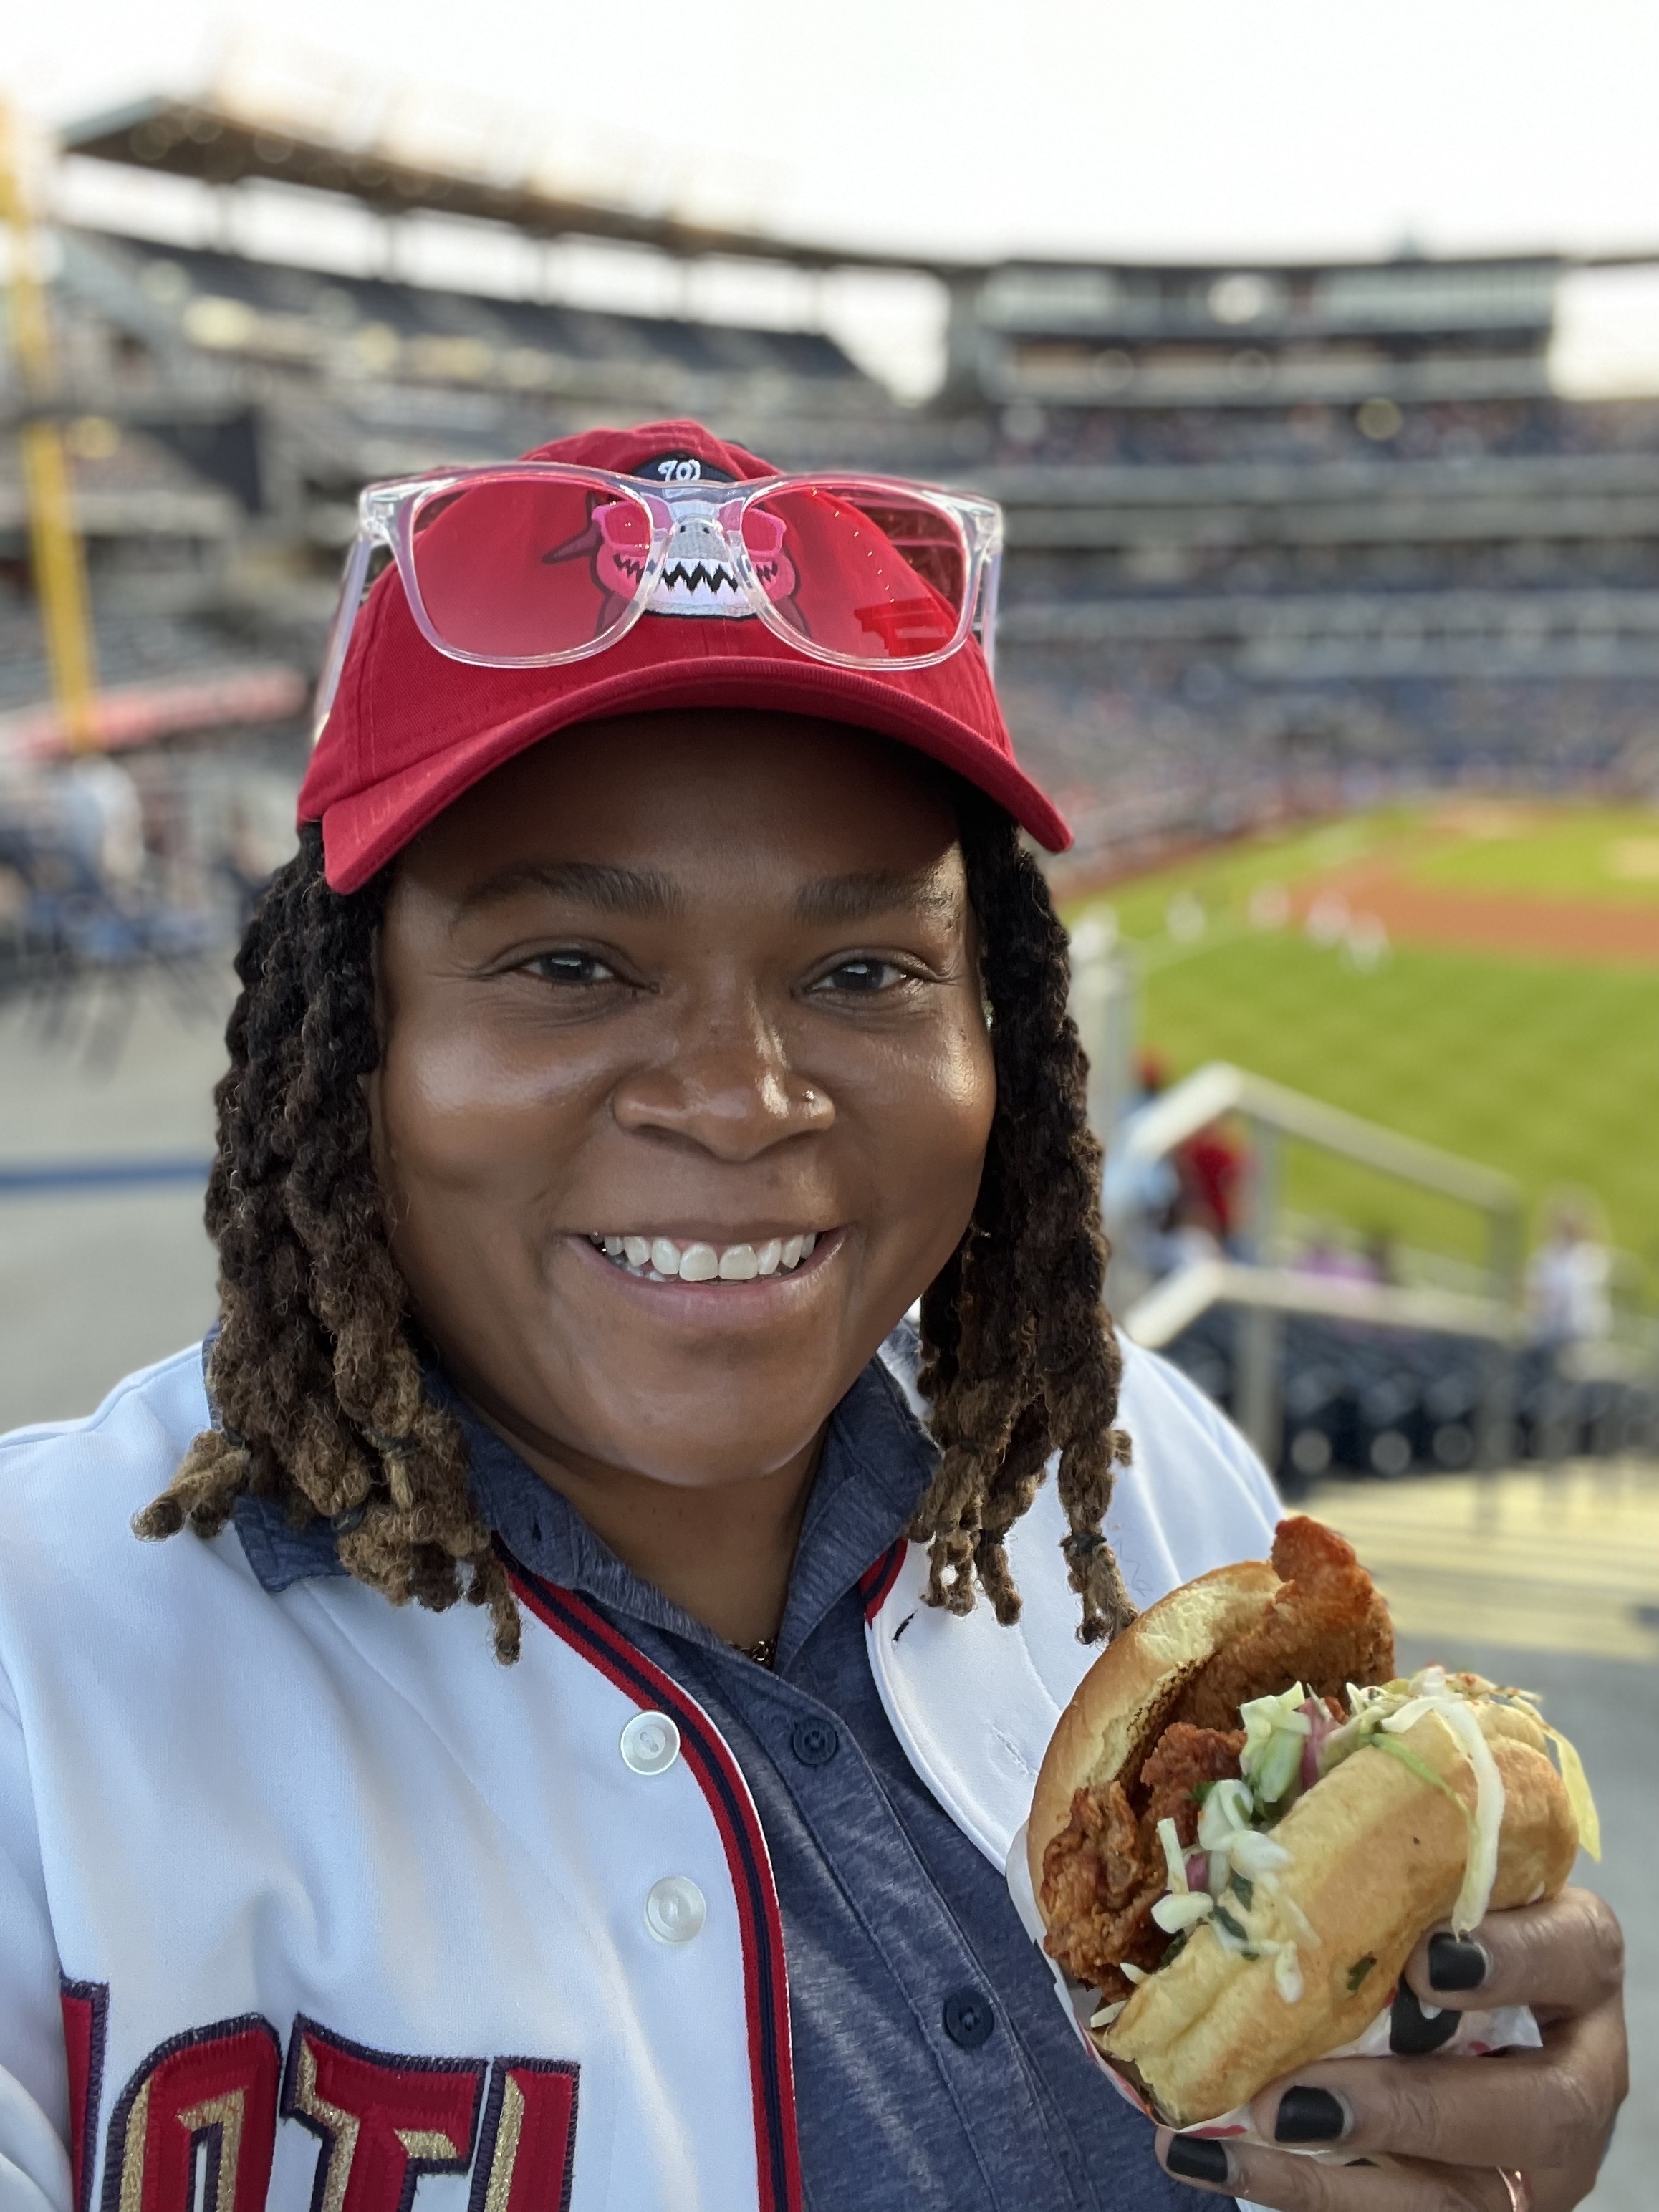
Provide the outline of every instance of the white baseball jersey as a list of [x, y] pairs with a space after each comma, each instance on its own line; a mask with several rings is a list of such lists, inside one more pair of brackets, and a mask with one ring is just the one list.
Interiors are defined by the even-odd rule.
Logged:
[[[422, 2212], [793, 2212], [799, 2205], [783, 1937], [764, 1838], [736, 1759], [694, 1700], [582, 1598], [522, 1573], [523, 1656], [501, 1668], [477, 1611], [398, 1609], [348, 1578], [315, 1577], [268, 1595], [234, 1534], [140, 1545], [128, 1528], [209, 1419], [198, 1350], [130, 1377], [88, 1421], [21, 1431], [0, 1443], [0, 2212], [409, 2212], [417, 2193]], [[1036, 1768], [1058, 1714], [1089, 1662], [1057, 1546], [1064, 1527], [1051, 1482], [1012, 1535], [1011, 1560], [1026, 1604], [1018, 1629], [1000, 1629], [984, 1604], [960, 1620], [921, 1603], [926, 1555], [902, 1543], [865, 1578], [871, 1665], [899, 1743], [943, 1807], [1000, 1869], [1026, 1814]], [[1277, 1508], [1268, 1480], [1232, 1430], [1172, 1369], [1128, 1349], [1123, 1406], [1136, 1462], [1120, 1480], [1108, 1527], [1133, 1594], [1142, 1604], [1207, 1567], [1266, 1551]]]

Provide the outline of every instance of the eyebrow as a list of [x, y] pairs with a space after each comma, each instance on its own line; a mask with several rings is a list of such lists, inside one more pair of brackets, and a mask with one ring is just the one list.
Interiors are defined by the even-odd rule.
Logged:
[[808, 925], [857, 923], [873, 915], [902, 910], [952, 917], [958, 910], [957, 896], [939, 884], [936, 869], [932, 866], [910, 872], [879, 870], [854, 872], [821, 878], [804, 885], [795, 896], [797, 919]]
[[577, 901], [605, 912], [653, 920], [673, 920], [684, 914], [684, 896], [669, 878], [655, 871], [642, 871], [609, 864], [575, 861], [522, 862], [504, 868], [470, 891], [461, 902], [460, 911], [464, 915], [532, 891]]
[[[655, 871], [634, 869], [610, 864], [574, 860], [515, 863], [500, 871], [469, 892], [459, 904], [463, 916], [532, 891], [577, 901], [607, 913], [655, 920], [678, 920], [685, 911], [684, 895], [669, 877]], [[903, 910], [953, 917], [959, 903], [955, 895], [939, 884], [935, 868], [929, 866], [913, 872], [871, 870], [823, 878], [803, 885], [794, 899], [797, 919], [808, 926], [855, 924], [876, 914]]]

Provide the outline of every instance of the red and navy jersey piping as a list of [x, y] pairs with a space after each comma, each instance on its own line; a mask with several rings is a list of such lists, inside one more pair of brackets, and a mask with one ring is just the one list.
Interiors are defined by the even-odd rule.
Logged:
[[517, 1596], [529, 1611], [641, 1708], [666, 1713], [679, 1730], [682, 1750], [714, 1818], [724, 1846], [737, 1904], [743, 1954], [755, 2113], [760, 2212], [801, 2212], [802, 2203], [781, 1921], [765, 1841], [746, 1785], [728, 1747], [696, 1701], [605, 1619], [589, 1601], [533, 1574], [502, 1548]]
[[908, 1548], [907, 1538], [901, 1537], [860, 1576], [859, 1583], [866, 1625], [873, 1621], [885, 1602], [901, 1571]]

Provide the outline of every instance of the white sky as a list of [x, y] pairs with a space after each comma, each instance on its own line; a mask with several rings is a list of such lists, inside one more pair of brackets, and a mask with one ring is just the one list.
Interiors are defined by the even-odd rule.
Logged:
[[[210, 0], [19, 0], [8, 30], [0, 87], [35, 116], [72, 119], [149, 90], [201, 88], [240, 31], [245, 63], [270, 81], [280, 36], [403, 94], [405, 127], [531, 143], [568, 172], [694, 211], [838, 240], [987, 257], [1007, 252], [1287, 257], [1332, 252], [1659, 246], [1659, 4], [1652, 0], [257, 0], [232, 12]], [[1651, 319], [1659, 359], [1659, 306], [1650, 297], [1637, 320]], [[523, 134], [492, 103], [534, 125]]]

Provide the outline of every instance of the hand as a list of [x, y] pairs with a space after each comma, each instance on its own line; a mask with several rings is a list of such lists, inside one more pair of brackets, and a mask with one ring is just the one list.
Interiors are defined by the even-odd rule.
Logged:
[[1572, 1888], [1551, 1902], [1490, 1916], [1465, 1942], [1442, 1934], [1421, 1942], [1407, 1965], [1406, 1979], [1422, 2002], [1447, 2009], [1530, 2003], [1543, 2031], [1543, 2048], [1471, 2059], [1424, 2058], [1346, 2059], [1311, 2065], [1261, 2093], [1250, 2107], [1255, 2130], [1265, 2139], [1328, 2144], [1337, 2159], [1315, 2159], [1243, 2143], [1158, 2135], [1159, 2160], [1176, 2177], [1284, 2212], [1510, 2212], [1511, 2193], [1498, 2167], [1524, 2173], [1536, 2212], [1568, 2212], [1590, 2192], [1628, 2081], [1621, 1929], [1609, 1908], [1593, 1893]]

